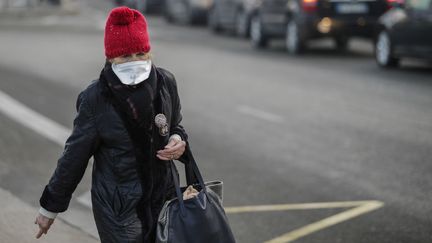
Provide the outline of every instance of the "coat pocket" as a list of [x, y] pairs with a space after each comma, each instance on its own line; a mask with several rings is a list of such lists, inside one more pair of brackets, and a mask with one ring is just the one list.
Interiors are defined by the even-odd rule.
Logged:
[[118, 187], [116, 186], [113, 193], [112, 201], [111, 206], [113, 210], [115, 215], [118, 217], [122, 214], [124, 207], [124, 205], [125, 203], [123, 198]]
[[120, 219], [126, 219], [135, 214], [136, 213], [136, 209], [139, 205], [140, 200], [142, 199], [142, 195], [141, 186], [140, 182], [136, 181], [135, 183], [129, 183], [121, 185], [116, 186], [113, 198], [112, 206], [116, 216]]

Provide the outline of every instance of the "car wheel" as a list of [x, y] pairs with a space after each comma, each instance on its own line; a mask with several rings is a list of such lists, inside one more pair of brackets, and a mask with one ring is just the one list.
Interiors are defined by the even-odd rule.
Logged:
[[286, 32], [285, 42], [287, 51], [291, 54], [297, 55], [304, 51], [305, 44], [303, 43], [303, 39], [301, 38], [301, 34], [300, 29], [296, 21], [294, 20], [290, 20], [287, 25]]
[[377, 63], [380, 67], [396, 67], [399, 63], [399, 59], [395, 58], [392, 54], [392, 45], [391, 40], [387, 32], [385, 31], [381, 31], [378, 36], [376, 40], [375, 47], [375, 56]]
[[263, 34], [262, 24], [259, 15], [254, 15], [252, 18], [251, 22], [250, 33], [250, 38], [252, 43], [254, 47], [261, 48], [266, 47], [268, 43], [268, 41], [264, 33]]
[[339, 36], [334, 39], [336, 46], [336, 48], [337, 50], [342, 52], [347, 51], [348, 48], [349, 38], [344, 36]]
[[246, 14], [243, 10], [239, 10], [236, 15], [235, 30], [237, 36], [245, 38], [248, 36], [248, 19]]
[[209, 11], [208, 16], [207, 23], [208, 21], [208, 26], [210, 30], [216, 33], [221, 31], [221, 27], [220, 27], [218, 19], [217, 12], [215, 8], [211, 8]]
[[168, 23], [173, 23], [174, 21], [174, 19], [171, 13], [171, 4], [167, 1], [169, 0], [166, 0], [164, 4], [163, 15], [165, 19]]
[[[185, 3], [185, 13], [184, 24], [189, 25], [199, 25], [203, 20], [200, 16], [198, 11], [193, 8], [191, 1], [188, 1], [186, 5]], [[177, 1], [179, 0], [175, 0]]]

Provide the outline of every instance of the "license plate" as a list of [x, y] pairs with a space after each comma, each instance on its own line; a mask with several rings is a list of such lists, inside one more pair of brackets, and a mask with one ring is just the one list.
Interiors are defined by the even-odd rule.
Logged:
[[345, 14], [360, 14], [367, 13], [368, 11], [368, 5], [365, 3], [340, 3], [336, 5], [336, 10], [338, 13]]
[[283, 14], [264, 14], [262, 17], [264, 22], [271, 23], [283, 23], [285, 20], [285, 15]]

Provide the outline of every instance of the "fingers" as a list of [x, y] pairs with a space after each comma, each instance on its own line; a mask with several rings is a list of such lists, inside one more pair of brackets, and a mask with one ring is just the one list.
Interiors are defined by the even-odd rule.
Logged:
[[167, 161], [170, 160], [177, 159], [183, 154], [185, 150], [186, 144], [184, 141], [180, 141], [175, 139], [171, 139], [164, 149], [158, 151], [156, 156], [161, 160]]
[[47, 233], [49, 229], [49, 225], [48, 227], [44, 227], [40, 225], [39, 226], [39, 231], [36, 236], [37, 240], [38, 239], [44, 234], [48, 234]]
[[38, 234], [37, 232], [36, 238], [39, 239], [42, 235], [43, 234], [43, 230], [44, 229], [40, 228]]
[[39, 239], [43, 234], [47, 234], [48, 231], [51, 225], [53, 224], [54, 220], [55, 219], [50, 219], [42, 217], [41, 218], [37, 217], [35, 221], [35, 224], [38, 224], [39, 228], [39, 232], [37, 233], [36, 238]]
[[163, 154], [173, 154], [180, 149], [182, 145], [179, 143], [177, 143], [177, 144], [170, 148], [167, 148], [163, 150], [162, 151]]
[[184, 141], [178, 141], [172, 146], [167, 148], [168, 144], [165, 148], [166, 149], [160, 150], [159, 149], [158, 154], [161, 155], [169, 157], [169, 156], [166, 155], [176, 154], [180, 154], [179, 155], [183, 154], [186, 144]]
[[180, 150], [170, 154], [171, 153], [165, 154], [166, 153], [160, 154], [159, 153], [156, 155], [159, 159], [164, 160], [170, 160], [177, 159], [183, 154], [184, 150]]
[[184, 148], [180, 148], [180, 149], [171, 154], [167, 153], [169, 154], [164, 153], [160, 154], [158, 152], [157, 156], [159, 159], [164, 160], [170, 160], [177, 159], [183, 154], [185, 149]]
[[161, 160], [168, 161], [172, 159], [170, 157], [160, 156], [162, 155], [157, 155], [157, 157]]
[[169, 140], [168, 144], [164, 147], [166, 148], [170, 148], [177, 144], [179, 141], [175, 139], [171, 139], [172, 140]]

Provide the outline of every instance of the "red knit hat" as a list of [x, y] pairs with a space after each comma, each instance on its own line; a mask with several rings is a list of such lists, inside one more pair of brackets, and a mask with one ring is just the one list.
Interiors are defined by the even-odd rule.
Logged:
[[144, 16], [139, 11], [125, 7], [118, 7], [111, 10], [106, 23], [104, 40], [105, 50], [105, 56], [109, 59], [138, 52], [150, 52], [150, 44], [146, 21]]

